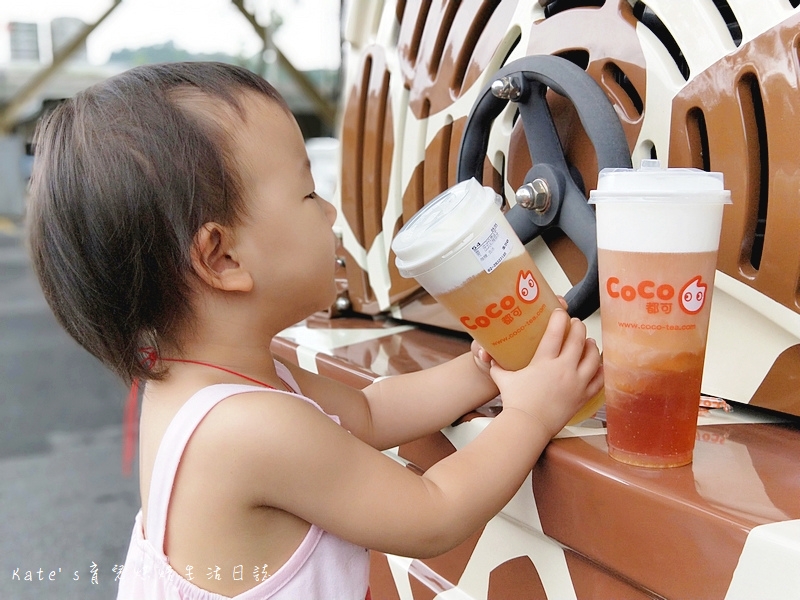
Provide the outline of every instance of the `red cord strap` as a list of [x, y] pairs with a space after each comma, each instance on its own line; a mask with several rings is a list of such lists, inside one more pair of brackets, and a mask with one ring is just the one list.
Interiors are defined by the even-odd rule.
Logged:
[[[138, 434], [138, 411], [139, 379], [134, 377], [123, 414], [123, 443], [122, 472], [125, 477], [130, 476], [134, 450]], [[150, 370], [158, 360], [194, 364], [216, 369], [236, 376], [269, 389], [277, 390], [278, 388], [224, 367], [205, 362], [186, 359], [178, 359], [159, 357], [153, 347], [139, 348], [141, 363]], [[281, 381], [288, 391], [293, 390], [282, 378]]]

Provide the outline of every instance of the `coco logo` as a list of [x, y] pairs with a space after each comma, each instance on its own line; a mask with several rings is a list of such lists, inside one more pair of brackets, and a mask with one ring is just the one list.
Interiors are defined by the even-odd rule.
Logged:
[[498, 302], [494, 302], [487, 305], [482, 314], [476, 317], [464, 316], [460, 317], [460, 321], [467, 329], [474, 330], [489, 327], [495, 319], [502, 317], [505, 311], [511, 311], [514, 315], [505, 317], [511, 319], [522, 314], [521, 309], [516, 306], [517, 299], [526, 304], [530, 304], [536, 301], [539, 295], [539, 288], [538, 283], [530, 271], [525, 272], [521, 270], [518, 275], [516, 300], [512, 295], [505, 296]]
[[690, 280], [681, 290], [680, 295], [680, 304], [683, 311], [691, 315], [698, 314], [704, 305], [706, 296], [707, 285], [702, 283], [701, 275]]
[[[618, 277], [609, 277], [606, 282], [606, 290], [609, 296], [615, 299], [620, 298], [628, 303], [640, 297], [647, 300], [656, 299], [663, 302], [669, 302], [675, 295], [675, 288], [669, 284], [658, 284], [651, 280], [642, 280], [635, 285], [622, 285]], [[704, 305], [708, 286], [702, 282], [702, 277], [698, 275], [685, 284], [680, 291], [679, 302], [682, 310], [686, 313], [692, 315], [699, 313]]]
[[520, 300], [525, 303], [531, 303], [535, 302], [539, 295], [539, 286], [531, 271], [524, 272], [520, 271], [517, 284], [517, 295]]

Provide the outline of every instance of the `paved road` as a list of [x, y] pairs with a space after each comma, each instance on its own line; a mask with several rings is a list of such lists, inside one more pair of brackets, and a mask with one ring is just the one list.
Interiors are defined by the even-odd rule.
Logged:
[[[138, 480], [121, 476], [121, 418], [127, 390], [94, 359], [79, 347], [59, 328], [44, 300], [23, 247], [22, 236], [6, 223], [0, 230], [0, 600], [82, 600], [115, 598], [116, 588], [114, 566], [123, 564], [134, 516], [139, 507]], [[92, 564], [97, 565], [97, 585], [92, 583]]]

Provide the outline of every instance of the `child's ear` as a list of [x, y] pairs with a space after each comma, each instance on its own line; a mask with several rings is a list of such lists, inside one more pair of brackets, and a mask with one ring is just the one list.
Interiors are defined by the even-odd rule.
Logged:
[[203, 225], [194, 236], [194, 241], [191, 251], [191, 258], [193, 267], [198, 276], [206, 283], [214, 288], [226, 291], [234, 291], [247, 292], [253, 289], [253, 280], [251, 274], [238, 262], [232, 230], [217, 223], [209, 222]]

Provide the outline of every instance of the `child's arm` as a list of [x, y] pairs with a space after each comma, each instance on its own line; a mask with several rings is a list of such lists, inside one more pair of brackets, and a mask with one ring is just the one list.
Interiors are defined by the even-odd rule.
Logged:
[[381, 380], [367, 387], [364, 391], [369, 407], [370, 417], [369, 444], [379, 449], [390, 448], [435, 432], [451, 424], [461, 416], [492, 399], [500, 392], [490, 376], [488, 364], [478, 365], [477, 345], [473, 344], [475, 351], [460, 356], [439, 366], [412, 373]]
[[[380, 450], [394, 447], [438, 431], [472, 410], [486, 403], [498, 394], [497, 386], [489, 375], [489, 356], [476, 342], [472, 342], [471, 351], [443, 364], [420, 371], [387, 378], [374, 383], [359, 391], [335, 381], [312, 374], [291, 364], [287, 364], [305, 394], [315, 400], [327, 413], [337, 415], [346, 429], [363, 441]], [[562, 307], [566, 309], [568, 304], [559, 296]]]
[[[230, 398], [218, 408], [218, 442], [208, 460], [221, 461], [219, 469], [250, 494], [252, 505], [281, 508], [355, 543], [384, 552], [414, 557], [435, 556], [459, 544], [497, 513], [517, 491], [551, 437], [559, 431], [580, 406], [599, 391], [603, 382], [598, 350], [593, 342], [585, 340], [585, 326], [575, 319], [565, 339], [568, 316], [559, 310], [552, 315], [547, 331], [530, 365], [513, 373], [493, 366], [491, 372], [503, 395], [504, 409], [471, 444], [437, 463], [420, 477], [346, 432], [309, 405], [290, 397], [271, 393], [242, 395]], [[230, 444], [231, 426], [235, 426], [237, 444]]]
[[387, 449], [440, 430], [468, 412], [494, 398], [498, 393], [498, 388], [489, 375], [488, 363], [479, 358], [479, 347], [473, 342], [473, 350], [438, 366], [416, 372], [383, 379], [360, 391], [334, 381], [307, 373], [292, 365], [288, 365], [305, 395], [313, 399], [328, 413], [338, 415], [344, 428], [376, 449]]

